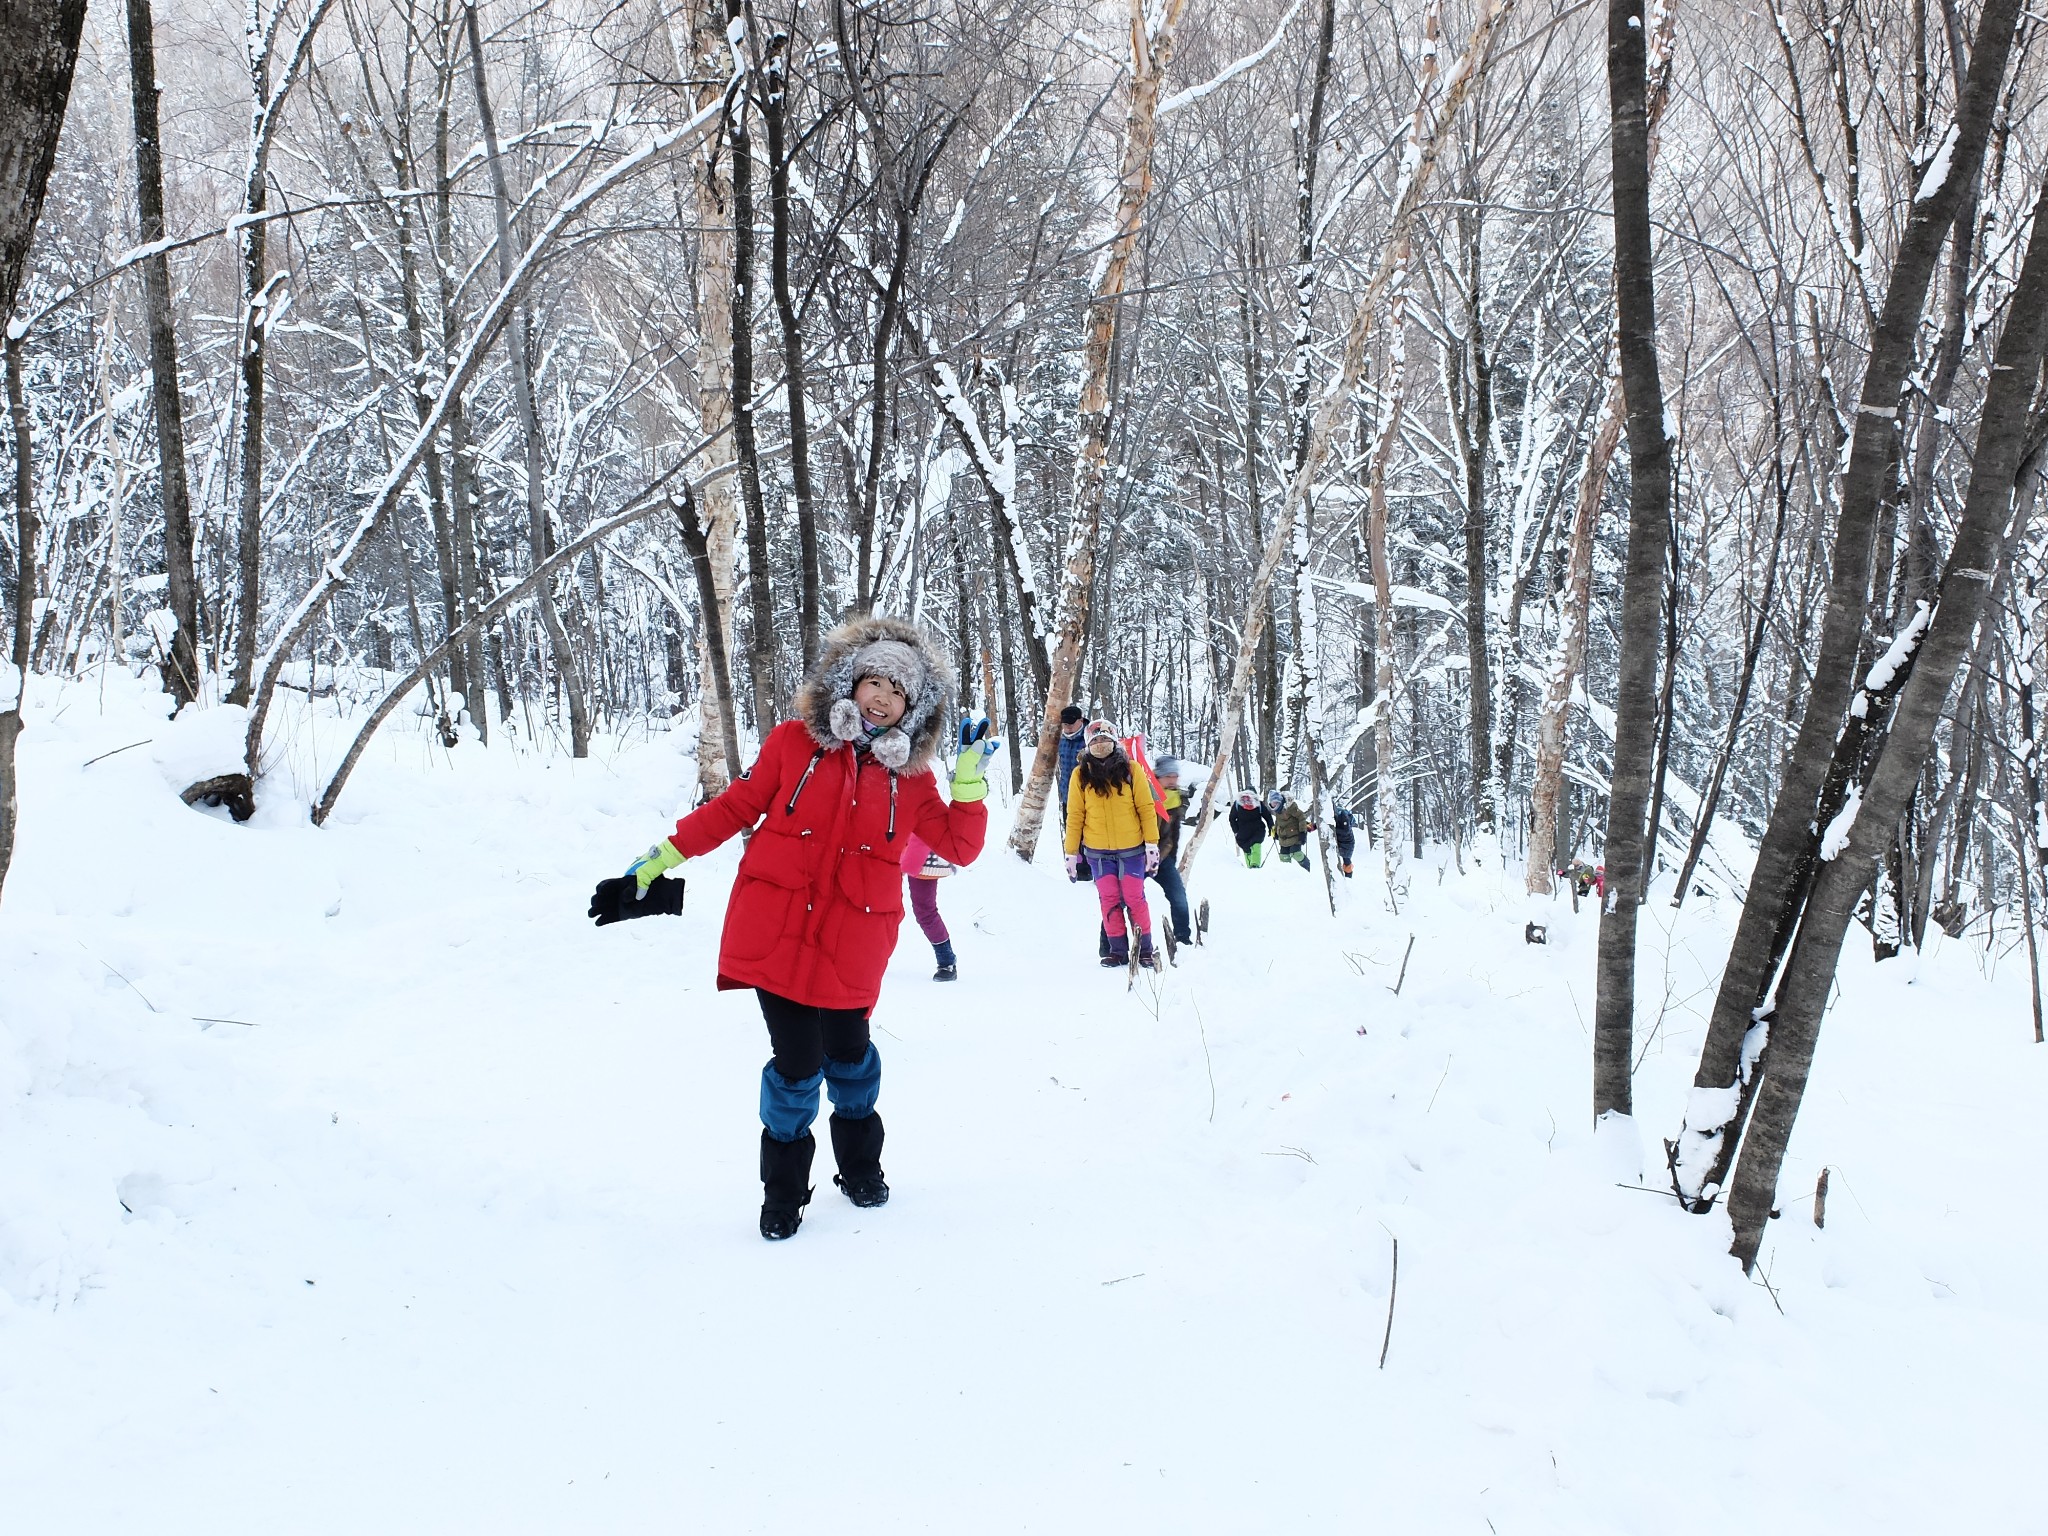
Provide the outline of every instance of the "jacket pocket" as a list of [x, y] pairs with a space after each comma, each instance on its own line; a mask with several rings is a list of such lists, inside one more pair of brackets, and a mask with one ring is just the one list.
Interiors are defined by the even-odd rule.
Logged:
[[899, 858], [890, 851], [851, 849], [842, 855], [839, 870], [839, 889], [852, 906], [864, 913], [899, 918], [904, 910], [902, 872]]

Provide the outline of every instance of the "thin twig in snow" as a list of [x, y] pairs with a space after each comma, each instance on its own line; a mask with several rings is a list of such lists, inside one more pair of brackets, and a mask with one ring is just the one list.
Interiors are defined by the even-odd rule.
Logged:
[[1392, 1246], [1392, 1265], [1390, 1279], [1389, 1304], [1386, 1325], [1378, 1368], [1383, 1371], [1390, 1346], [1392, 1326], [1398, 1282], [1398, 1237], [1390, 1235]]
[[151, 744], [154, 738], [136, 742], [105, 752], [85, 761], [80, 765], [82, 769], [107, 758], [140, 746]]

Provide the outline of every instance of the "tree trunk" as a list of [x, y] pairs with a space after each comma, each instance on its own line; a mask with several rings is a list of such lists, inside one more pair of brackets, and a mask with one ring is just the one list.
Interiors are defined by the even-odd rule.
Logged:
[[1152, 157], [1161, 80], [1171, 61], [1178, 26], [1189, 0], [1163, 0], [1156, 29], [1149, 28], [1142, 0], [1129, 0], [1132, 81], [1122, 149], [1119, 202], [1111, 235], [1084, 321], [1084, 349], [1079, 406], [1080, 417], [1070, 541], [1063, 582], [1060, 620], [1037, 751], [1017, 811], [1010, 847], [1027, 863], [1035, 853], [1056, 766], [1060, 714], [1076, 684], [1089, 618], [1089, 598], [1101, 521], [1110, 422], [1109, 377], [1112, 346], [1129, 267], [1152, 180]]
[[[1397, 238], [1392, 297], [1389, 304], [1388, 357], [1381, 389], [1381, 417], [1369, 463], [1364, 535], [1371, 571], [1376, 658], [1374, 731], [1376, 760], [1381, 783], [1379, 841], [1389, 902], [1394, 901], [1397, 862], [1395, 820], [1399, 797], [1389, 791], [1398, 768], [1394, 713], [1398, 702], [1395, 621], [1388, 539], [1387, 478], [1405, 406], [1406, 390], [1405, 320], [1411, 236], [1405, 227]], [[1411, 823], [1420, 848], [1419, 802], [1411, 796]], [[1434, 71], [1434, 47], [1425, 62], [1425, 81]]]
[[792, 151], [786, 142], [788, 35], [778, 30], [770, 40], [763, 108], [770, 174], [771, 232], [771, 286], [781, 332], [790, 441], [790, 460], [800, 547], [800, 579], [799, 624], [802, 661], [806, 675], [817, 660], [821, 632], [821, 568], [815, 499], [809, 464], [809, 432], [802, 336], [790, 278], [790, 175]]
[[991, 567], [990, 578], [995, 595], [996, 615], [1004, 706], [1004, 736], [1008, 743], [1012, 787], [1023, 780], [1021, 753], [1018, 735], [1021, 720], [1011, 634], [1011, 621], [1007, 595], [1007, 584], [1002, 561], [998, 558]]
[[1871, 345], [1848, 461], [1843, 473], [1820, 652], [1811, 674], [1806, 706], [1762, 842], [1710, 1020], [1685, 1124], [1666, 1150], [1677, 1194], [1695, 1212], [1705, 1212], [1727, 1175], [1756, 1086], [1759, 1052], [1745, 1048], [1794, 933], [1819, 854], [1821, 799], [1856, 682], [1855, 662], [1863, 639], [1876, 519], [1892, 469], [1898, 412], [1932, 275], [1948, 231], [1978, 173], [2021, 10], [2021, 0], [1985, 0], [1964, 86], [1949, 135], [1945, 177], [1914, 198]]
[[1869, 767], [1843, 814], [1826, 828], [1819, 869], [1779, 982], [1763, 1082], [1728, 1194], [1734, 1253], [1746, 1270], [1754, 1263], [1775, 1194], [1777, 1179], [1806, 1084], [1821, 1018], [1832, 988], [1842, 941], [1856, 904], [1928, 760], [1935, 730], [1989, 600], [2025, 527], [2013, 514], [2016, 479], [2024, 457], [2027, 420], [2040, 382], [2044, 350], [2048, 350], [2048, 182], [2034, 207], [2034, 226], [1989, 378], [1966, 498], [1934, 610], [1889, 724], [1863, 762]]
[[[738, 505], [733, 476], [716, 472], [733, 461], [729, 433], [733, 418], [731, 297], [734, 265], [731, 189], [714, 142], [695, 158], [693, 183], [698, 246], [695, 270], [698, 327], [697, 402], [701, 434], [710, 442], [711, 466], [703, 487], [701, 513], [715, 601], [703, 609], [699, 675], [714, 676], [713, 653], [730, 656], [734, 634], [732, 609]], [[698, 113], [717, 107], [726, 85], [723, 0], [695, 0], [688, 11], [688, 37], [673, 37], [678, 79], [688, 82]], [[704, 796], [716, 796], [740, 770], [741, 742], [725, 737], [724, 717], [716, 697], [707, 688], [700, 699], [699, 780]]]
[[[1525, 887], [1531, 895], [1551, 895], [1556, 863], [1574, 849], [1558, 846], [1557, 829], [1571, 699], [1583, 670], [1590, 611], [1593, 542], [1612, 458], [1620, 440], [1626, 408], [1617, 339], [1610, 334], [1610, 365], [1605, 395], [1594, 430], [1576, 500], [1569, 542], [1557, 637], [1538, 712], [1536, 749], [1531, 782], [1532, 820], [1525, 865]], [[1661, 6], [1657, 29], [1650, 41], [1646, 67], [1655, 77], [1648, 82], [1645, 112], [1649, 170], [1654, 170], [1662, 115], [1668, 101], [1676, 6]]]
[[[177, 628], [163, 673], [164, 684], [178, 706], [196, 700], [199, 688], [199, 608], [191, 508], [185, 458], [184, 423], [177, 337], [172, 310], [167, 255], [157, 250], [141, 262], [165, 535], [168, 604]], [[166, 238], [161, 147], [151, 0], [126, 0], [140, 241], [146, 247]]]
[[1610, 0], [1607, 72], [1611, 105], [1617, 335], [1630, 455], [1630, 520], [1616, 689], [1616, 731], [1605, 850], [1605, 885], [1600, 932], [1594, 1029], [1594, 1117], [1632, 1114], [1631, 1082], [1637, 916], [1650, 870], [1646, 815], [1652, 791], [1658, 728], [1658, 670], [1672, 495], [1671, 441], [1667, 435], [1656, 339], [1646, 91], [1648, 64], [1642, 0]]
[[1498, 807], [1505, 785], [1496, 777], [1492, 744], [1492, 692], [1488, 627], [1487, 466], [1493, 423], [1493, 383], [1482, 309], [1483, 207], [1475, 194], [1469, 218], [1466, 282], [1467, 335], [1464, 345], [1466, 376], [1463, 392], [1470, 421], [1463, 428], [1465, 459], [1465, 543], [1467, 602], [1466, 616], [1471, 767], [1475, 826], [1482, 835], [1498, 833]]
[[[1322, 144], [1327, 88], [1334, 57], [1335, 0], [1323, 0], [1306, 130], [1297, 131], [1296, 320], [1289, 406], [1291, 415], [1290, 480], [1300, 469], [1313, 434], [1310, 363], [1316, 284], [1315, 181]], [[1295, 713], [1309, 752], [1311, 799], [1327, 905], [1335, 913], [1335, 881], [1330, 858], [1327, 745], [1325, 739], [1327, 711], [1320, 664], [1320, 612], [1312, 571], [1314, 500], [1306, 499], [1296, 523], [1293, 549], [1295, 626], [1294, 675]]]
[[[531, 561], [538, 566], [553, 548], [547, 508], [543, 445], [531, 369], [530, 311], [523, 299], [512, 307], [506, 345], [521, 432]], [[492, 187], [500, 283], [510, 283], [514, 266], [512, 201], [490, 99], [475, 0], [465, 0], [465, 19], [471, 55], [472, 78]], [[545, 585], [536, 592], [536, 603], [570, 718], [572, 756], [587, 757], [593, 727], [577, 664], [551, 591]]]
[[914, 222], [909, 212], [898, 209], [889, 272], [873, 337], [869, 371], [871, 386], [869, 428], [856, 508], [857, 570], [855, 608], [868, 613], [879, 596], [876, 587], [883, 573], [873, 568], [874, 543], [895, 386], [889, 375], [889, 358], [901, 317], [903, 286], [908, 276]]
[[733, 200], [733, 272], [731, 333], [734, 434], [746, 527], [751, 638], [748, 655], [752, 713], [763, 731], [782, 714], [777, 640], [770, 582], [770, 557], [754, 410], [753, 298], [755, 233], [752, 145], [747, 119], [751, 104], [745, 50], [752, 46], [743, 29], [735, 41], [734, 26], [745, 29], [745, 0], [726, 0], [728, 40], [734, 52], [726, 104], [725, 127], [730, 151]]
[[[711, 557], [707, 534], [701, 522], [688, 480], [681, 482], [674, 503], [684, 541], [698, 584], [701, 604], [710, 605], [717, 600], [716, 568]], [[723, 741], [735, 744], [740, 740], [729, 663], [717, 625], [706, 625], [707, 647], [711, 654], [711, 694], [722, 717]], [[733, 778], [743, 771], [734, 757], [729, 756], [725, 764]]]
[[996, 379], [997, 404], [1002, 414], [1002, 436], [992, 448], [981, 426], [982, 415], [973, 408], [953, 367], [937, 354], [927, 334], [930, 374], [940, 404], [988, 495], [999, 560], [1018, 589], [1025, 642], [1035, 688], [1042, 691], [1050, 685], [1050, 664], [1032, 560], [1022, 533], [1017, 495], [1016, 390], [1006, 379]]
[[[8, 126], [0, 138], [0, 321], [11, 321], [54, 161], [73, 78], [85, 10], [84, 0], [12, 0], [0, 13], [0, 122]], [[28, 417], [21, 375], [20, 338], [9, 328], [3, 354], [15, 452], [14, 492], [17, 538], [12, 644], [8, 661], [0, 669], [0, 887], [9, 871], [17, 827], [16, 743], [22, 730], [21, 709], [31, 651], [36, 578], [34, 554], [37, 536]]]
[[261, 613], [260, 591], [264, 446], [265, 376], [268, 312], [274, 293], [266, 278], [268, 224], [260, 218], [267, 206], [267, 139], [264, 117], [270, 98], [270, 53], [252, 30], [248, 40], [252, 51], [245, 57], [252, 92], [251, 147], [242, 212], [246, 220], [239, 234], [243, 310], [239, 357], [241, 404], [238, 444], [239, 461], [237, 559], [238, 582], [234, 655], [226, 702], [247, 706], [251, 701]]
[[[452, 54], [457, 46], [452, 27], [442, 33], [443, 52], [436, 61], [434, 256], [440, 326], [437, 400], [448, 392], [461, 350], [460, 314], [453, 264], [453, 190], [449, 138], [449, 115], [457, 65]], [[465, 622], [483, 603], [476, 516], [475, 478], [463, 401], [457, 396], [444, 400], [448, 494], [450, 498], [458, 606]], [[471, 715], [482, 740], [488, 742], [489, 716], [485, 696], [495, 634], [487, 641], [480, 626], [471, 626], [462, 648], [460, 671], [472, 689]], [[512, 703], [502, 664], [495, 667], [501, 723], [511, 719]]]

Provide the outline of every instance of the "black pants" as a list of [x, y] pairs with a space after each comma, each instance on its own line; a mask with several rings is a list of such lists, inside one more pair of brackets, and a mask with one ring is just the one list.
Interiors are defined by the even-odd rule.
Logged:
[[756, 991], [770, 1037], [774, 1067], [783, 1076], [795, 1082], [819, 1075], [826, 1059], [853, 1065], [865, 1059], [870, 1043], [869, 1013], [862, 1009], [828, 1009], [802, 1004], [760, 988]]
[[873, 1115], [880, 1084], [880, 1059], [870, 1038], [867, 1009], [828, 1009], [802, 1004], [757, 988], [771, 1043], [772, 1059], [762, 1068], [760, 1116], [771, 1139], [794, 1143], [808, 1137], [818, 1109], [821, 1086], [832, 1103], [835, 1118], [862, 1119]]

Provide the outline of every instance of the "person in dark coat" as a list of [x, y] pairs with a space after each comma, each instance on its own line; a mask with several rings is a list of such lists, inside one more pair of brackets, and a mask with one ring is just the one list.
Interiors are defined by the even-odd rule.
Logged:
[[1061, 712], [1061, 733], [1058, 744], [1056, 781], [1063, 827], [1066, 816], [1070, 781], [1085, 748], [1085, 714], [1078, 706], [1068, 705]]
[[1315, 826], [1300, 805], [1276, 790], [1268, 800], [1273, 812], [1273, 834], [1280, 860], [1293, 863], [1308, 871], [1311, 867], [1305, 848], [1306, 836]]
[[1153, 766], [1160, 785], [1161, 797], [1158, 809], [1159, 831], [1159, 861], [1151, 876], [1160, 886], [1167, 899], [1173, 936], [1177, 945], [1191, 945], [1190, 911], [1184, 883], [1176, 864], [1179, 840], [1186, 812], [1186, 804], [1180, 785], [1180, 762], [1171, 756], [1159, 759]]
[[1356, 834], [1353, 814], [1348, 807], [1338, 806], [1333, 815], [1333, 833], [1339, 857], [1340, 870], [1346, 879], [1353, 877], [1353, 860]]
[[1229, 822], [1233, 837], [1248, 867], [1256, 868], [1262, 865], [1265, 839], [1271, 828], [1271, 817], [1253, 791], [1247, 790], [1239, 794], [1229, 813]]
[[821, 1086], [831, 1101], [830, 1129], [840, 1186], [856, 1206], [880, 1206], [890, 1193], [880, 1163], [884, 1127], [876, 1110], [882, 1067], [868, 1024], [903, 918], [902, 852], [913, 835], [951, 865], [969, 865], [982, 850], [986, 828], [984, 768], [997, 743], [987, 736], [961, 751], [951, 775], [951, 802], [939, 792], [931, 764], [954, 678], [942, 655], [913, 624], [869, 615], [840, 626], [826, 638], [816, 668], [799, 690], [795, 717], [771, 731], [754, 763], [714, 799], [684, 819], [619, 879], [601, 884], [591, 908], [600, 925], [651, 910], [679, 910], [679, 893], [661, 893], [664, 873], [752, 828], [728, 901], [718, 960], [717, 987], [755, 989], [773, 1052], [760, 1077], [762, 1236], [774, 1240], [794, 1235], [812, 1193], [809, 1180]]

